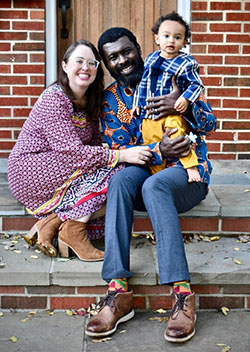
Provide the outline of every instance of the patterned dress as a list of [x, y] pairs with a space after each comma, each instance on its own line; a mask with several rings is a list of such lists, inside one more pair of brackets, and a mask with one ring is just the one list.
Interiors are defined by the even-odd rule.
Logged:
[[[84, 111], [76, 112], [71, 101], [57, 83], [44, 90], [34, 106], [20, 133], [17, 141], [9, 157], [8, 164], [8, 176], [9, 186], [13, 194], [27, 209], [30, 213], [39, 218], [46, 216], [52, 211], [57, 213], [61, 220], [74, 219], [93, 213], [98, 210], [105, 204], [107, 188], [111, 176], [123, 167], [122, 165], [117, 166], [119, 152], [102, 147], [98, 123], [88, 123]], [[91, 221], [90, 226], [89, 238], [94, 239], [103, 236], [103, 221]]]

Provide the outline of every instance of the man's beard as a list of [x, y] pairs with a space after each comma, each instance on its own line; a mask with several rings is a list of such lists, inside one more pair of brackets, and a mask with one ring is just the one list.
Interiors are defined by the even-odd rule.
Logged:
[[[134, 68], [133, 72], [129, 75], [124, 75], [120, 72], [116, 74], [112, 74], [113, 78], [115, 79], [124, 85], [135, 86], [139, 83], [142, 77], [143, 72], [144, 68], [144, 64], [142, 59], [143, 58], [139, 57], [136, 65]], [[130, 64], [134, 64], [135, 61], [134, 60], [126, 63], [126, 66], [129, 66]]]

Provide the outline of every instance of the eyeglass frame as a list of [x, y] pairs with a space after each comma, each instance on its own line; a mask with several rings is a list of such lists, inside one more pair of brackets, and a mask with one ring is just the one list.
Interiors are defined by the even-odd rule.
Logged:
[[[87, 65], [90, 69], [97, 70], [100, 63], [98, 60], [94, 59], [86, 59], [81, 57], [77, 57], [75, 58], [71, 58], [72, 61], [74, 66], [77, 67], [83, 67], [83, 65], [87, 64]], [[76, 60], [81, 60], [82, 62], [82, 64], [76, 63]], [[95, 66], [94, 67], [90, 65], [90, 62], [94, 62]]]

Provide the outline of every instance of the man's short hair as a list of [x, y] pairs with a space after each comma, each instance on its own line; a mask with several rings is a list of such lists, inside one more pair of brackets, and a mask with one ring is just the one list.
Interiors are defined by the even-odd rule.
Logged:
[[98, 41], [98, 48], [100, 55], [104, 61], [105, 63], [105, 60], [103, 50], [103, 46], [107, 43], [114, 42], [124, 36], [127, 36], [131, 42], [133, 42], [135, 46], [139, 52], [140, 54], [140, 46], [138, 43], [136, 38], [133, 33], [129, 30], [125, 28], [121, 27], [113, 27], [108, 29], [100, 36], [100, 37]]

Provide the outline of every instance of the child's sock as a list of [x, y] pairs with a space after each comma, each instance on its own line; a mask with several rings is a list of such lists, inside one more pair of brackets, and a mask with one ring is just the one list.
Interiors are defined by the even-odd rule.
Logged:
[[175, 282], [173, 286], [173, 292], [180, 294], [189, 294], [193, 293], [191, 291], [190, 285], [188, 281], [182, 281], [178, 282]]
[[107, 290], [112, 291], [127, 292], [128, 290], [128, 283], [126, 278], [123, 278], [119, 279], [112, 279], [109, 283], [109, 289]]

